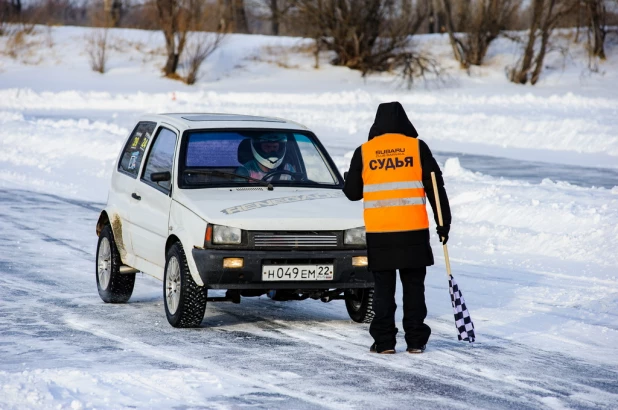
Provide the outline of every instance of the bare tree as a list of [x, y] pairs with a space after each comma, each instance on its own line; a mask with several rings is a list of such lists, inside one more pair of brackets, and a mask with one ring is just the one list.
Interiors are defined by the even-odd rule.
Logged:
[[322, 46], [335, 52], [336, 56], [332, 63], [360, 70], [364, 73], [372, 71], [384, 71], [392, 69], [393, 57], [404, 50], [409, 43], [409, 36], [417, 32], [428, 15], [429, 10], [425, 1], [420, 0], [413, 3], [408, 0], [358, 0], [354, 2], [347, 0], [295, 0], [295, 6], [299, 18], [304, 20], [311, 30], [310, 35], [316, 39], [317, 51]]
[[285, 10], [281, 6], [279, 0], [269, 0], [268, 3], [271, 14], [271, 30], [273, 35], [279, 35], [281, 18], [284, 13], [285, 15]]
[[21, 0], [0, 0], [0, 35], [3, 35], [7, 31], [6, 27], [7, 23], [20, 21], [21, 15], [22, 5]]
[[589, 28], [589, 35], [588, 39], [589, 45], [589, 49], [591, 56], [599, 58], [603, 60], [606, 59], [604, 44], [607, 31], [607, 7], [606, 0], [583, 0], [586, 8]]
[[396, 71], [411, 88], [416, 78], [423, 78], [430, 74], [440, 76], [442, 71], [437, 61], [430, 56], [415, 49], [411, 42], [411, 37], [420, 30], [430, 14], [431, 8], [431, 0], [358, 0], [353, 2], [349, 0], [292, 0], [293, 8], [289, 11], [297, 23], [296, 28], [305, 28], [304, 34], [315, 39], [316, 68], [318, 66], [320, 49], [325, 49], [335, 52], [331, 64], [344, 66], [361, 71], [363, 76], [373, 72]]
[[183, 65], [185, 66], [186, 74], [184, 80], [187, 84], [192, 85], [198, 80], [200, 67], [207, 58], [221, 45], [225, 38], [225, 34], [220, 32], [215, 33], [191, 32], [186, 47], [183, 54]]
[[177, 72], [180, 59], [187, 45], [187, 39], [190, 32], [193, 38], [189, 49], [185, 64], [188, 68], [188, 72], [184, 80], [192, 85], [197, 79], [199, 68], [203, 62], [220, 44], [223, 38], [223, 29], [213, 36], [211, 41], [208, 35], [197, 33], [207, 29], [213, 15], [211, 4], [202, 0], [155, 0], [161, 28], [165, 38], [167, 58], [163, 71], [166, 77], [181, 79]]
[[46, 0], [40, 4], [40, 8], [36, 11], [45, 19], [44, 23], [49, 24], [71, 24], [87, 22], [87, 14], [86, 7], [78, 7], [77, 2], [70, 0]]
[[167, 59], [163, 71], [165, 76], [172, 77], [177, 77], [176, 73], [180, 57], [186, 44], [187, 32], [195, 27], [195, 23], [201, 15], [203, 5], [197, 0], [155, 0], [158, 13], [160, 27], [163, 32], [165, 40], [167, 55]]
[[108, 57], [108, 27], [103, 28], [95, 28], [93, 32], [87, 37], [87, 52], [89, 56], [89, 59], [92, 70], [102, 74], [105, 73]]
[[161, 28], [157, 6], [155, 0], [141, 1], [131, 0], [126, 0], [123, 4], [121, 13], [120, 14], [119, 26], [135, 28], [147, 30], [160, 30]]
[[244, 0], [218, 0], [218, 3], [221, 16], [220, 18], [221, 22], [220, 29], [232, 32], [241, 33], [249, 33], [249, 30]]
[[250, 33], [248, 23], [244, 0], [227, 0], [231, 2], [234, 15], [234, 19], [236, 32], [241, 33]]
[[[262, 10], [262, 16], [269, 20], [272, 35], [279, 35], [281, 31], [281, 26], [285, 17], [294, 4], [292, 0], [254, 0], [252, 5], [255, 9]], [[268, 14], [264, 13], [264, 9], [268, 10]]]
[[19, 16], [21, 13], [22, 8], [22, 4], [21, 0], [10, 0], [9, 4], [10, 4], [12, 14]]
[[7, 34], [7, 28], [9, 20], [8, 9], [7, 11], [6, 4], [1, 0], [0, 1], [0, 36]]
[[121, 18], [124, 11], [125, 6], [122, 0], [104, 0], [104, 7], [105, 13], [109, 21], [109, 27], [118, 27]]
[[321, 19], [323, 11], [323, 0], [290, 0], [290, 19], [291, 25], [295, 27], [295, 33], [304, 36], [314, 39], [314, 56], [315, 62], [314, 66], [317, 70], [320, 66], [319, 61], [320, 52], [322, 48], [323, 37], [326, 30]]
[[113, 19], [108, 8], [110, 0], [98, 0], [91, 4], [89, 9], [90, 17], [90, 24], [94, 27], [90, 34], [86, 37], [86, 49], [92, 70], [103, 74], [106, 70], [109, 53], [109, 28], [116, 23]]
[[429, 55], [413, 51], [403, 53], [399, 54], [396, 58], [398, 62], [397, 63], [401, 68], [400, 76], [406, 84], [407, 88], [411, 89], [417, 79], [427, 80], [427, 76], [433, 76], [440, 82], [444, 77], [444, 71], [437, 60]]
[[523, 55], [518, 63], [509, 71], [509, 79], [513, 82], [523, 84], [529, 82], [534, 85], [539, 79], [542, 71], [544, 59], [547, 51], [550, 38], [559, 20], [572, 11], [575, 6], [573, 2], [569, 0], [532, 0], [532, 13], [528, 37]]
[[[468, 2], [456, 2], [456, 8], [453, 7], [453, 0], [440, 0], [445, 21], [445, 28], [448, 33], [454, 56], [463, 68], [468, 68], [472, 65], [481, 65], [490, 45], [498, 36], [519, 9], [522, 0], [475, 0]], [[456, 15], [459, 28], [454, 22]]]

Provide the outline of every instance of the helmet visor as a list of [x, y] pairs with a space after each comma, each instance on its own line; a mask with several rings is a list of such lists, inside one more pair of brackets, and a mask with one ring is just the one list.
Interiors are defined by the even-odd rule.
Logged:
[[285, 154], [286, 150], [287, 137], [283, 134], [266, 134], [252, 140], [252, 144], [255, 151], [262, 158], [275, 162], [283, 158]]

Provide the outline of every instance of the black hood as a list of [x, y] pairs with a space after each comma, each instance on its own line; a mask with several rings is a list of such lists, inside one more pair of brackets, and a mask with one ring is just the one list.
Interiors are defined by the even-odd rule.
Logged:
[[414, 138], [418, 137], [418, 133], [408, 118], [402, 105], [398, 102], [391, 102], [389, 103], [383, 103], [379, 105], [374, 122], [369, 132], [369, 140], [377, 136], [389, 133], [402, 134]]

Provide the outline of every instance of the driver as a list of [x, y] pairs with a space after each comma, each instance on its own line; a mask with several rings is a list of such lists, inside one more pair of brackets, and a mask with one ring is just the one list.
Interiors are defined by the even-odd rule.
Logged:
[[[285, 134], [279, 133], [271, 133], [252, 139], [251, 148], [254, 158], [244, 164], [236, 170], [237, 174], [251, 177], [257, 179], [261, 179], [267, 174], [271, 172], [280, 170], [292, 172], [295, 172], [294, 167], [288, 163], [282, 166], [286, 151], [287, 138]], [[284, 180], [292, 180], [291, 175], [285, 174], [279, 174], [277, 179]]]

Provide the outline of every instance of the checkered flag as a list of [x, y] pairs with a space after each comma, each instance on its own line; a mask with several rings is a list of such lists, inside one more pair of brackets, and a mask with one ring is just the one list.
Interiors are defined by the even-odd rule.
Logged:
[[[464, 298], [459, 289], [459, 287], [451, 273], [450, 263], [447, 246], [443, 237], [441, 239], [442, 245], [444, 253], [446, 270], [449, 278], [449, 289], [457, 330], [458, 328], [458, 339], [470, 342], [471, 343], [475, 341], [474, 326], [466, 306]], [[438, 226], [444, 226], [441, 209], [435, 172], [431, 172], [431, 176], [435, 201], [437, 210], [438, 222]]]
[[449, 275], [449, 289], [455, 320], [456, 326], [458, 330], [458, 339], [461, 340], [468, 341], [471, 343], [475, 341], [474, 326], [467, 308], [465, 302], [464, 298], [454, 277]]

